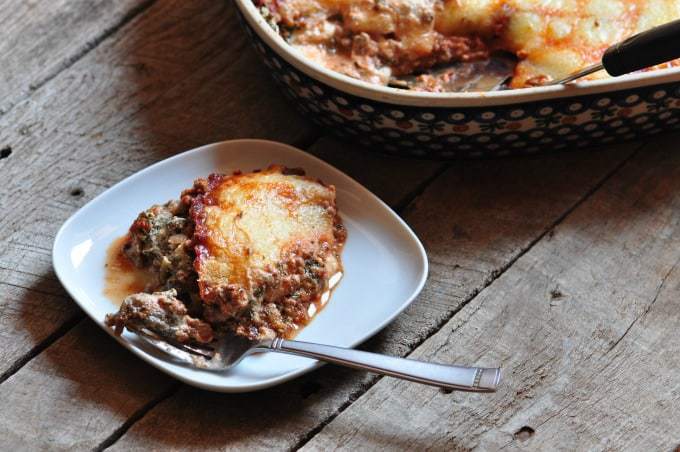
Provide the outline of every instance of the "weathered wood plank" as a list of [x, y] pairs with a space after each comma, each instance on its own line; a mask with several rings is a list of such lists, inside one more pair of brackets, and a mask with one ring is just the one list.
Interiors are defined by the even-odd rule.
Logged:
[[[0, 120], [0, 148], [11, 145], [14, 153], [0, 162], [0, 170], [9, 182], [4, 196], [0, 192], [0, 205], [19, 216], [0, 219], [0, 278], [14, 295], [7, 302], [0, 296], [0, 324], [8, 333], [0, 365], [10, 364], [76, 312], [71, 302], [63, 302], [49, 266], [49, 251], [55, 230], [67, 216], [88, 199], [130, 173], [169, 154], [202, 143], [232, 137], [256, 135], [292, 142], [308, 142], [313, 133], [282, 101], [246, 45], [230, 9], [221, 1], [159, 3], [33, 95], [32, 101], [21, 104]], [[110, 361], [96, 353], [107, 344], [118, 347], [104, 335], [92, 333], [86, 321], [0, 386], [11, 385], [13, 395], [0, 427], [12, 432], [12, 444], [36, 447], [88, 448], [97, 444], [168, 389], [170, 381], [122, 350]], [[222, 448], [225, 444], [282, 447], [297, 445], [321, 419], [327, 419], [352, 400], [370, 379], [363, 375], [328, 369], [266, 393], [248, 396], [217, 396], [187, 388], [147, 419], [159, 425], [150, 435], [143, 425], [117, 447], [183, 446], [208, 441], [207, 447]], [[513, 193], [528, 196], [528, 188], [558, 190], [563, 194], [524, 207], [517, 212], [531, 218], [532, 209], [547, 210], [540, 219], [516, 225], [527, 236], [509, 245], [496, 237], [477, 238], [485, 265], [470, 271], [469, 291], [463, 290], [438, 308], [431, 319], [403, 335], [398, 323], [370, 347], [403, 354], [430, 334], [457, 309], [460, 302], [482, 287], [521, 252], [536, 234], [616, 165], [631, 149], [626, 147], [599, 155], [534, 162], [523, 173], [524, 164], [510, 161], [491, 174], [504, 173], [498, 190], [507, 190], [513, 181], [505, 172], [518, 171], [519, 178], [530, 177]], [[378, 187], [393, 174], [410, 182], [385, 185], [383, 198], [397, 204], [413, 191], [411, 183], [421, 178], [411, 174], [411, 162], [386, 167], [379, 159], [372, 167], [362, 156], [349, 154], [348, 162], [339, 164], [368, 186]], [[446, 175], [448, 183], [462, 183], [478, 197], [490, 188], [467, 181], [485, 171], [484, 161], [469, 173], [459, 165]], [[156, 389], [131, 390], [120, 404], [102, 405], [108, 394], [118, 398], [122, 389], [149, 380]], [[556, 180], [565, 175], [565, 163], [577, 167], [575, 180], [545, 182], [540, 172], [543, 164]], [[90, 359], [103, 365], [83, 366], [91, 376], [87, 381], [63, 370], [67, 367], [82, 368], [79, 360]], [[461, 206], [478, 214], [485, 212], [469, 192]], [[44, 404], [54, 403], [55, 409], [41, 413], [33, 401], [38, 387]], [[38, 439], [25, 426], [37, 423], [52, 434]], [[264, 419], [255, 402], [268, 395], [263, 407], [273, 413]], [[420, 214], [433, 215], [417, 208], [408, 217], [416, 225]], [[171, 423], [179, 438], [159, 413], [187, 423]], [[219, 407], [226, 413], [218, 421], [204, 413], [215, 413]], [[422, 175], [427, 178], [437, 166], [422, 165]], [[420, 303], [439, 297], [436, 289], [421, 298]], [[500, 222], [510, 212], [494, 205]], [[117, 365], [121, 369], [132, 369], [133, 376], [110, 371]], [[80, 429], [89, 422], [95, 427], [85, 436]], [[70, 408], [61, 396], [62, 391], [72, 396]], [[214, 95], [218, 86], [224, 86], [225, 97]], [[240, 430], [233, 426], [244, 421], [249, 425]], [[266, 430], [261, 427], [266, 419], [272, 421]], [[243, 411], [234, 400], [249, 405]], [[445, 193], [459, 194], [447, 185]], [[496, 178], [480, 179], [494, 185]], [[477, 263], [471, 251], [468, 259]], [[70, 361], [64, 354], [79, 358]]]
[[[527, 159], [458, 163], [437, 178], [414, 203], [405, 216], [423, 240], [431, 256], [431, 273], [426, 289], [412, 307], [366, 347], [373, 350], [402, 355], [407, 353], [452, 314], [462, 302], [478, 291], [562, 215], [632, 152], [633, 145], [597, 153], [585, 152]], [[268, 391], [244, 396], [209, 396], [187, 387], [153, 409], [112, 446], [114, 450], [183, 449], [217, 449], [280, 450], [292, 448], [304, 441], [321, 425], [363, 393], [374, 380], [369, 375], [328, 366], [315, 373]], [[375, 157], [360, 157], [348, 152], [342, 159], [352, 166], [344, 167], [349, 174], [368, 174], [381, 169], [381, 160], [374, 161]], [[408, 171], [407, 167], [399, 173], [384, 167], [384, 172], [397, 180]]]
[[352, 143], [339, 141], [324, 136], [307, 149], [311, 153], [335, 166], [349, 175], [374, 193], [394, 209], [399, 209], [404, 203], [409, 201], [421, 191], [429, 182], [447, 168], [444, 163], [430, 161], [406, 159], [392, 156], [381, 156], [369, 153], [363, 148]]
[[104, 37], [110, 34], [137, 13], [147, 7], [150, 1], [130, 0], [107, 1], [103, 0], [48, 1], [36, 2], [9, 0], [0, 0], [0, 28], [3, 37], [0, 41], [0, 51], [2, 66], [0, 73], [0, 114], [9, 110], [15, 103], [24, 98], [94, 47]]
[[86, 321], [81, 324], [34, 359], [0, 386], [0, 410], [3, 414], [0, 423], [0, 434], [3, 450], [91, 450], [131, 416], [142, 406], [160, 397], [177, 383], [138, 360], [112, 340], [92, 322]]
[[10, 145], [13, 153], [0, 161], [3, 188], [0, 192], [0, 205], [5, 212], [13, 212], [0, 218], [0, 330], [7, 340], [0, 351], [0, 375], [45, 338], [79, 313], [55, 279], [51, 266], [51, 247], [56, 230], [77, 208], [109, 186], [145, 166], [179, 151], [212, 141], [252, 135], [292, 142], [309, 141], [314, 132], [284, 101], [249, 47], [230, 3], [209, 1], [184, 2], [177, 0], [159, 2], [129, 23], [0, 119], [0, 149]]
[[[505, 377], [501, 391], [495, 395], [446, 394], [434, 389], [384, 378], [312, 439], [303, 450], [450, 450], [478, 448], [482, 450], [671, 450], [678, 445], [677, 427], [680, 421], [677, 369], [680, 365], [678, 327], [680, 315], [680, 156], [675, 148], [677, 136], [654, 141], [506, 272], [412, 354], [413, 358], [504, 365]], [[441, 249], [456, 246], [451, 237], [429, 234]]]
[[[148, 1], [127, 0], [118, 2], [90, 1], [15, 2], [6, 0], [0, 2], [0, 26], [3, 38], [0, 42], [0, 54], [2, 58], [2, 70], [0, 74], [0, 115], [79, 59], [107, 36], [148, 6]], [[6, 253], [17, 257], [13, 263], [3, 260], [0, 264], [0, 291], [4, 296], [0, 307], [3, 313], [0, 317], [7, 315], [25, 316], [37, 310], [43, 313], [27, 330], [14, 323], [10, 324], [1, 321], [3, 338], [19, 338], [18, 343], [31, 343], [34, 336], [40, 340], [55, 326], [60, 324], [74, 314], [74, 309], [60, 309], [65, 293], [52, 274], [36, 274], [34, 269], [49, 267], [51, 263], [50, 252], [51, 238], [35, 244], [35, 239], [45, 239], [44, 234], [29, 234], [23, 236], [29, 240], [10, 237], [3, 243]], [[0, 364], [0, 376], [7, 371], [10, 360], [5, 358], [12, 346], [0, 351]], [[23, 125], [17, 129], [19, 134], [29, 134], [33, 125]], [[12, 148], [4, 141], [0, 148], [11, 156]], [[0, 174], [7, 175], [6, 164], [0, 163]], [[53, 199], [50, 208], [60, 201]]]

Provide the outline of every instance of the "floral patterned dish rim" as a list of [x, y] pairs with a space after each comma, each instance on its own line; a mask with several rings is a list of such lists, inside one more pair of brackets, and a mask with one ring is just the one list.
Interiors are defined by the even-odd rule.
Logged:
[[615, 78], [591, 81], [578, 82], [563, 86], [549, 86], [518, 89], [503, 91], [476, 93], [437, 93], [409, 91], [372, 84], [330, 70], [310, 60], [286, 43], [284, 39], [269, 26], [252, 0], [234, 0], [246, 20], [264, 42], [281, 57], [296, 68], [311, 77], [341, 91], [363, 98], [400, 105], [422, 107], [484, 107], [506, 105], [551, 99], [556, 99], [623, 90], [646, 86], [669, 83], [680, 81], [680, 67], [631, 74]]

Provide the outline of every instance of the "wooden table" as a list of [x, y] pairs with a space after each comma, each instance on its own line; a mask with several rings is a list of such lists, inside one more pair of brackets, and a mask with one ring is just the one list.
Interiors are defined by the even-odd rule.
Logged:
[[[535, 157], [445, 164], [374, 156], [352, 144], [337, 142], [310, 126], [284, 101], [244, 37], [229, 2], [213, 0], [114, 0], [26, 1], [0, 0], [0, 173], [2, 177], [0, 235], [0, 450], [88, 449], [137, 450], [193, 449], [324, 450], [591, 449], [670, 450], [680, 442], [680, 334], [680, 155], [677, 134], [605, 149]], [[426, 288], [412, 306], [379, 335], [363, 345], [364, 349], [428, 360], [504, 366], [503, 388], [494, 395], [455, 393], [329, 366], [283, 385], [257, 393], [234, 395], [209, 393], [181, 384], [132, 356], [86, 318], [57, 281], [51, 265], [51, 243], [62, 222], [94, 196], [143, 167], [197, 145], [237, 137], [270, 138], [303, 147], [350, 174], [395, 208], [420, 236], [428, 251], [431, 269]]]

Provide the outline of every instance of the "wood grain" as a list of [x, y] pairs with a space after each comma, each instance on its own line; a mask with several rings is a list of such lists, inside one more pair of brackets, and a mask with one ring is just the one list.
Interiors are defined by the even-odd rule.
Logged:
[[77, 208], [114, 183], [149, 164], [191, 147], [223, 139], [247, 136], [258, 136], [296, 143], [309, 141], [314, 132], [286, 104], [248, 46], [232, 7], [228, 3], [205, 0], [193, 2], [171, 1], [159, 2], [104, 41], [95, 49], [0, 118], [0, 148], [11, 145], [12, 155], [0, 160], [0, 171], [4, 185], [0, 195], [0, 207], [13, 214], [0, 217], [0, 330], [6, 346], [0, 348], [0, 376], [13, 369], [14, 364], [67, 322], [80, 314], [56, 280], [51, 267], [51, 249], [54, 236], [59, 227]]
[[[457, 163], [439, 176], [407, 210], [405, 218], [416, 230], [430, 252], [431, 271], [426, 289], [410, 308], [374, 339], [365, 344], [364, 348], [399, 355], [407, 354], [451, 316], [465, 300], [479, 291], [563, 214], [583, 197], [632, 152], [634, 146], [630, 145], [598, 153], [588, 152], [524, 159]], [[328, 366], [320, 371], [268, 391], [244, 396], [208, 396], [197, 390], [186, 388], [153, 409], [112, 446], [113, 450], [184, 449], [287, 450], [305, 442], [321, 426], [348, 406], [375, 381], [370, 375]], [[409, 171], [409, 164], [400, 171], [383, 167], [379, 158], [346, 152], [343, 160], [352, 166], [343, 167], [350, 175], [382, 171], [398, 180]], [[562, 177], [568, 171], [571, 177]]]
[[503, 366], [505, 376], [501, 391], [494, 395], [444, 394], [436, 389], [384, 379], [315, 436], [302, 450], [453, 450], [477, 448], [483, 450], [670, 450], [678, 444], [677, 426], [680, 421], [677, 369], [680, 340], [676, 333], [680, 313], [680, 155], [672, 148], [677, 136], [653, 142], [502, 275], [410, 356], [416, 358]]
[[3, 450], [91, 450], [143, 406], [161, 396], [177, 383], [137, 359], [111, 339], [93, 323], [88, 321], [81, 324], [0, 385], [0, 410], [3, 414], [0, 423], [0, 434]]
[[403, 210], [405, 203], [409, 202], [421, 192], [431, 181], [442, 173], [447, 167], [444, 163], [431, 161], [407, 159], [385, 155], [377, 155], [358, 145], [348, 142], [339, 141], [329, 137], [322, 137], [306, 150], [333, 165], [353, 178], [370, 190], [399, 213]]
[[0, 51], [2, 66], [0, 73], [0, 114], [7, 112], [16, 103], [29, 95], [65, 68], [72, 64], [137, 13], [147, 7], [150, 1], [128, 0], [107, 1], [103, 0], [76, 0], [30, 1], [0, 0], [0, 27], [3, 39], [0, 39]]
[[[204, 0], [0, 2], [3, 64], [0, 87], [0, 156], [0, 173], [3, 177], [0, 205], [9, 214], [0, 217], [0, 434], [5, 449], [92, 449], [112, 445], [116, 450], [293, 449], [472, 449], [668, 449], [674, 446], [678, 384], [672, 376], [678, 365], [678, 340], [673, 337], [680, 283], [678, 158], [670, 152], [676, 138], [659, 139], [629, 162], [636, 145], [542, 157], [445, 164], [378, 157], [352, 145], [322, 138], [285, 103], [246, 41], [230, 2]], [[315, 142], [310, 151], [347, 172], [402, 212], [424, 242], [430, 257], [431, 275], [421, 297], [389, 327], [362, 347], [370, 350], [435, 360], [504, 365], [506, 383], [501, 392], [492, 396], [445, 394], [433, 389], [329, 366], [274, 389], [247, 395], [217, 395], [180, 385], [126, 352], [80, 313], [53, 275], [50, 255], [54, 234], [63, 221], [92, 197], [143, 167], [182, 150], [213, 141], [251, 136], [304, 145]]]

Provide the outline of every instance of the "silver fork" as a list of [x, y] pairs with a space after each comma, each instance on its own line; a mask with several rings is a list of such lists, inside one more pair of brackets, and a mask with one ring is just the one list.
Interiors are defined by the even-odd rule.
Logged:
[[466, 367], [433, 363], [384, 355], [346, 348], [277, 338], [254, 341], [238, 336], [222, 337], [211, 343], [210, 347], [182, 344], [158, 336], [148, 330], [133, 327], [132, 331], [165, 353], [193, 367], [215, 371], [225, 371], [235, 366], [245, 357], [251, 354], [261, 352], [276, 352], [302, 356], [380, 374], [452, 390], [487, 393], [496, 391], [501, 377], [501, 368]]

